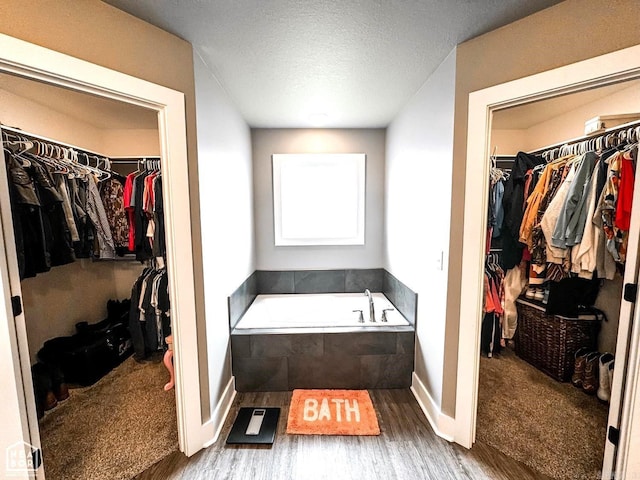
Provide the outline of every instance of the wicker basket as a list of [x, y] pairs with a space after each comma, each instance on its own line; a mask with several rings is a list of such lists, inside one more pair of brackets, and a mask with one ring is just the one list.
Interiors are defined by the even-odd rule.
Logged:
[[574, 318], [546, 314], [543, 306], [529, 300], [520, 298], [517, 302], [518, 316], [518, 325], [515, 336], [515, 351], [518, 356], [558, 381], [569, 381], [574, 369], [574, 353], [583, 346], [597, 351], [597, 337], [600, 326], [600, 322], [595, 315], [582, 316]]

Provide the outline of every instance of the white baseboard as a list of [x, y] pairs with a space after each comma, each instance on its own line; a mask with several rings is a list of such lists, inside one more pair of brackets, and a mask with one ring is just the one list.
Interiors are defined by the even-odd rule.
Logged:
[[215, 409], [212, 413], [211, 418], [207, 423], [212, 427], [215, 433], [212, 439], [204, 444], [202, 448], [206, 448], [216, 442], [219, 436], [234, 400], [236, 395], [235, 384], [235, 377], [232, 376], [229, 381]]
[[437, 435], [450, 442], [454, 442], [455, 420], [451, 417], [442, 413], [440, 409], [434, 401], [423, 383], [414, 372], [412, 376], [412, 383], [411, 390], [421, 408], [434, 431]]

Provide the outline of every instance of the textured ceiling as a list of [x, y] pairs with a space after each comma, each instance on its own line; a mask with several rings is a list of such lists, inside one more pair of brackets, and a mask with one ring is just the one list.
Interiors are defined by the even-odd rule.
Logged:
[[554, 4], [557, 0], [220, 0], [105, 0], [110, 4], [189, 41], [224, 87], [246, 121], [253, 127], [298, 127], [313, 126], [308, 116], [315, 113], [327, 114], [327, 127], [385, 127], [457, 44]]

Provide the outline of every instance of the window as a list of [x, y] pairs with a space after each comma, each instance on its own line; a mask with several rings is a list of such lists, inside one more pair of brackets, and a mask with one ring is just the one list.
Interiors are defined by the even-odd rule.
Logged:
[[303, 245], [364, 245], [365, 165], [365, 154], [273, 154], [274, 219], [275, 246]]

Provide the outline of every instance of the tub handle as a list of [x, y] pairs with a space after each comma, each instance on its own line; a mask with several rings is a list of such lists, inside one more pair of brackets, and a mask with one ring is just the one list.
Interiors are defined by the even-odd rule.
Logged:
[[383, 309], [382, 313], [381, 322], [388, 322], [388, 320], [386, 316], [386, 312], [396, 310], [393, 308], [386, 308], [388, 309]]
[[359, 312], [359, 318], [358, 322], [360, 323], [364, 323], [363, 311], [361, 310], [353, 310], [353, 312]]

